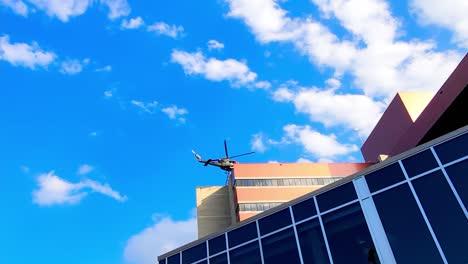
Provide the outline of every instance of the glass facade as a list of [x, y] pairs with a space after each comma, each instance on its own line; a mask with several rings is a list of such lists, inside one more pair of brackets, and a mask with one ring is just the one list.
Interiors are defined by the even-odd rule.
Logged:
[[298, 202], [282, 206], [278, 210], [248, 220], [241, 225], [224, 233], [160, 257], [159, 263], [169, 264], [196, 263], [286, 263], [290, 264], [325, 263], [372, 263], [468, 263], [468, 214], [466, 206], [468, 202], [468, 135], [465, 128], [463, 133], [447, 141], [430, 146], [418, 152], [361, 176], [355, 177], [349, 181], [315, 196], [310, 196]]

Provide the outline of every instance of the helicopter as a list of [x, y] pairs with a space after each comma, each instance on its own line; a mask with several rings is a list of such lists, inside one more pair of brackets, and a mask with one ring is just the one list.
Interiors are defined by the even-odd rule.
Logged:
[[192, 152], [194, 155], [198, 162], [203, 163], [205, 167], [206, 166], [210, 165], [218, 167], [223, 170], [228, 172], [232, 170], [233, 169], [233, 165], [237, 163], [238, 162], [230, 159], [242, 156], [249, 155], [254, 153], [256, 152], [249, 152], [237, 155], [232, 156], [230, 157], [228, 153], [228, 150], [226, 140], [224, 140], [224, 146], [226, 157], [215, 159], [213, 159], [203, 160], [199, 154], [197, 154], [193, 149]]

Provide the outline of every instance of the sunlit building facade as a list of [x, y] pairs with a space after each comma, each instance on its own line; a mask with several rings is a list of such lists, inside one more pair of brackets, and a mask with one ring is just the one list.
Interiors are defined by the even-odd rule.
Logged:
[[[329, 173], [306, 174], [293, 172], [301, 165], [279, 164], [274, 165], [240, 164], [235, 167], [226, 189], [229, 205], [230, 226], [207, 234], [198, 240], [160, 256], [157, 261], [164, 264], [211, 263], [286, 263], [290, 264], [321, 263], [339, 264], [344, 263], [468, 263], [468, 54], [439, 90], [431, 95], [424, 93], [398, 93], [360, 149], [367, 163], [355, 164], [354, 168], [342, 173], [333, 173], [333, 164], [326, 164]], [[300, 184], [306, 194], [291, 194], [287, 188], [296, 188]], [[325, 164], [311, 164], [316, 172], [324, 169]]]

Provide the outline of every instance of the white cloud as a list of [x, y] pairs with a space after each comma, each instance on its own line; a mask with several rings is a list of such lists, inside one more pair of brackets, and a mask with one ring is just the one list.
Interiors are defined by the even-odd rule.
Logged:
[[33, 202], [41, 206], [48, 206], [62, 204], [77, 204], [89, 194], [89, 191], [103, 194], [112, 198], [118, 201], [123, 202], [127, 200], [127, 197], [121, 195], [107, 184], [102, 184], [92, 180], [84, 180], [77, 183], [72, 183], [65, 180], [56, 175], [54, 171], [53, 171], [39, 175], [37, 179], [38, 188], [32, 192], [33, 198]]
[[185, 115], [188, 114], [188, 110], [184, 108], [180, 108], [174, 105], [172, 105], [172, 106], [161, 109], [161, 113], [162, 112], [167, 115], [170, 119], [176, 119], [180, 121], [181, 123], [185, 123], [186, 119], [185, 120]]
[[251, 144], [251, 148], [253, 151], [260, 152], [265, 152], [266, 148], [264, 141], [264, 137], [262, 133], [258, 133], [253, 135], [252, 136]]
[[468, 48], [468, 16], [466, 15], [468, 11], [468, 1], [464, 0], [449, 0], [445, 1], [435, 0], [410, 0], [410, 9], [416, 14], [420, 22], [425, 25], [432, 24], [441, 26], [453, 32], [454, 32], [454, 41], [461, 47]]
[[307, 152], [319, 158], [331, 158], [348, 154], [357, 151], [358, 149], [357, 145], [347, 144], [343, 144], [337, 141], [335, 134], [326, 135], [322, 134], [317, 131], [313, 130], [310, 126], [300, 126], [292, 124], [284, 126], [285, 136], [294, 142], [302, 145]]
[[67, 22], [71, 17], [78, 16], [84, 14], [93, 1], [91, 0], [63, 0], [59, 1], [55, 0], [27, 0], [37, 8], [44, 11], [48, 16], [52, 16], [56, 17], [63, 22]]
[[292, 102], [295, 106], [297, 112], [307, 114], [312, 121], [320, 122], [327, 127], [335, 126], [339, 126], [354, 130], [357, 129], [360, 134], [365, 136], [369, 134], [380, 117], [383, 111], [385, 105], [365, 95], [353, 94], [339, 94], [333, 89], [304, 88], [300, 88], [295, 92], [284, 86], [273, 92], [273, 99], [282, 102]]
[[208, 49], [211, 50], [220, 50], [224, 48], [224, 44], [216, 40], [209, 40], [207, 43]]
[[28, 7], [23, 1], [19, 0], [0, 0], [0, 5], [3, 5], [9, 8], [15, 13], [22, 16], [26, 17], [27, 16], [29, 12], [29, 8]]
[[334, 34], [323, 24], [310, 18], [290, 18], [286, 11], [280, 7], [277, 1], [271, 0], [226, 0], [230, 8], [228, 15], [242, 20], [262, 43], [275, 42], [290, 42], [303, 54], [307, 56], [315, 65], [331, 67], [337, 75], [347, 73], [351, 75], [358, 89], [363, 90], [366, 95], [389, 99], [398, 89], [413, 90], [435, 90], [439, 88], [461, 59], [462, 55], [452, 51], [439, 52], [432, 41], [401, 41], [397, 39], [403, 34], [400, 28], [400, 22], [392, 16], [388, 4], [382, 0], [312, 0], [320, 9], [326, 18], [336, 18], [342, 27], [352, 35], [352, 40], [341, 39]]
[[157, 257], [187, 243], [197, 239], [197, 222], [196, 217], [192, 217], [186, 220], [177, 221], [172, 219], [169, 217], [164, 217], [156, 222], [151, 226], [132, 236], [127, 242], [124, 251], [124, 257], [127, 262], [138, 264], [153, 264], [157, 261]]
[[172, 38], [176, 38], [181, 37], [185, 29], [181, 26], [172, 25], [168, 25], [167, 23], [162, 22], [158, 22], [149, 26], [148, 25], [147, 30], [151, 32], [155, 32], [159, 35], [164, 35], [168, 36]]
[[[127, 1], [128, 0], [101, 0], [101, 3], [109, 8], [108, 18], [112, 20], [125, 16], [129, 15], [131, 11], [131, 9]], [[83, 1], [85, 0], [81, 0], [79, 1]]]
[[133, 18], [129, 20], [124, 19], [121, 23], [121, 27], [125, 29], [136, 29], [141, 27], [145, 24], [143, 20], [140, 16]]
[[63, 61], [61, 65], [60, 72], [66, 74], [71, 75], [75, 75], [83, 71], [84, 66], [88, 64], [89, 63], [89, 59], [85, 59], [81, 61], [76, 59], [71, 59], [73, 60], [67, 60]]
[[185, 73], [189, 75], [203, 75], [206, 79], [217, 82], [226, 80], [230, 82], [232, 86], [236, 87], [240, 86], [244, 86], [248, 88], [264, 88], [270, 84], [267, 82], [255, 82], [257, 78], [257, 74], [249, 69], [245, 62], [241, 62], [234, 59], [221, 60], [214, 58], [206, 58], [200, 51], [192, 53], [178, 50], [173, 50], [171, 57], [172, 62], [179, 64], [183, 67]]
[[300, 157], [302, 158], [300, 158], [295, 162], [300, 163], [312, 163], [312, 161], [308, 159], [304, 158]]
[[255, 88], [263, 89], [267, 89], [271, 88], [271, 83], [267, 81], [259, 81], [254, 84]]
[[108, 90], [104, 91], [104, 97], [107, 98], [112, 98], [113, 96], [113, 91], [111, 90]]
[[39, 66], [44, 68], [51, 64], [55, 60], [57, 56], [52, 52], [43, 51], [36, 42], [31, 43], [33, 44], [21, 43], [10, 43], [9, 35], [5, 35], [0, 37], [0, 60], [4, 60], [15, 66], [21, 66], [29, 68], [34, 69]]
[[112, 66], [108, 65], [105, 66], [101, 68], [96, 69], [95, 71], [98, 72], [108, 72], [112, 71]]
[[80, 175], [84, 175], [88, 174], [94, 170], [94, 167], [91, 166], [87, 164], [85, 164], [81, 165], [78, 169], [77, 174]]
[[153, 114], [158, 105], [158, 102], [156, 101], [146, 103], [141, 101], [133, 100], [131, 100], [130, 103], [136, 106], [142, 110], [148, 113]]

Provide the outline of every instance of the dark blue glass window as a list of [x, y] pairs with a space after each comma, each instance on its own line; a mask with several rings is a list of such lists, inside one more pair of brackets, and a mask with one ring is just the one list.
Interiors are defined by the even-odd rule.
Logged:
[[297, 231], [301, 249], [302, 256], [304, 263], [314, 263], [327, 264], [329, 263], [329, 259], [320, 225], [319, 220], [316, 218], [305, 222], [297, 226]]
[[248, 241], [258, 237], [257, 232], [256, 224], [257, 223], [253, 222], [251, 223], [243, 226], [233, 230], [228, 233], [229, 248], [230, 247], [231, 248]]
[[293, 228], [290, 228], [261, 239], [263, 253], [264, 263], [270, 263], [274, 264], [277, 263], [300, 264], [300, 260], [296, 241]]
[[406, 179], [400, 167], [399, 163], [394, 163], [376, 171], [369, 174], [365, 176], [370, 192], [374, 192], [402, 181]]
[[468, 206], [468, 160], [464, 160], [463, 162], [457, 163], [446, 168], [446, 171], [454, 186], [465, 206]]
[[206, 243], [204, 242], [200, 244], [193, 247], [182, 252], [182, 260], [183, 264], [186, 264], [194, 262], [207, 257]]
[[289, 208], [284, 209], [261, 219], [259, 219], [259, 223], [260, 235], [264, 235], [281, 228], [292, 224], [291, 216]]
[[411, 191], [407, 183], [381, 193], [373, 197], [374, 201], [397, 263], [407, 264], [422, 263], [428, 264], [443, 263], [441, 258], [430, 234], [426, 224], [422, 216]]
[[226, 242], [225, 235], [223, 234], [219, 236], [209, 240], [208, 242], [209, 244], [209, 254], [212, 255], [216, 254], [217, 253], [226, 250]]
[[245, 245], [230, 251], [229, 253], [230, 263], [233, 264], [261, 264], [261, 257], [259, 248], [259, 244], [258, 240], [253, 242]]
[[160, 259], [159, 264], [166, 264], [166, 260], [164, 259], [162, 260], [161, 261]]
[[295, 220], [297, 222], [313, 216], [317, 214], [313, 198], [310, 198], [306, 200], [293, 206], [292, 207]]
[[319, 207], [320, 211], [323, 212], [335, 207], [351, 201], [357, 199], [357, 195], [353, 186], [352, 182], [345, 184], [330, 190], [324, 193], [317, 196], [317, 200]]
[[467, 134], [462, 135], [447, 142], [445, 142], [440, 145], [434, 147], [439, 158], [442, 163], [443, 164], [447, 163], [465, 156], [468, 154], [468, 132]]
[[167, 258], [167, 264], [180, 264], [180, 255], [179, 253], [177, 254]]
[[202, 261], [197, 263], [198, 264], [207, 264], [207, 261], [205, 260]]
[[436, 162], [435, 158], [430, 150], [426, 150], [417, 154], [402, 160], [402, 162], [409, 177], [412, 177], [427, 171], [435, 168], [438, 167], [437, 160]]
[[448, 184], [442, 172], [438, 171], [413, 181], [413, 185], [419, 198], [430, 223], [449, 263], [468, 263], [468, 222], [464, 214]]
[[363, 214], [359, 203], [355, 203], [327, 214], [323, 217], [323, 221], [333, 261], [335, 264], [364, 263], [379, 263], [378, 257]]
[[210, 258], [210, 264], [225, 264], [229, 263], [227, 261], [227, 255], [228, 254], [225, 253], [221, 254], [217, 256]]

